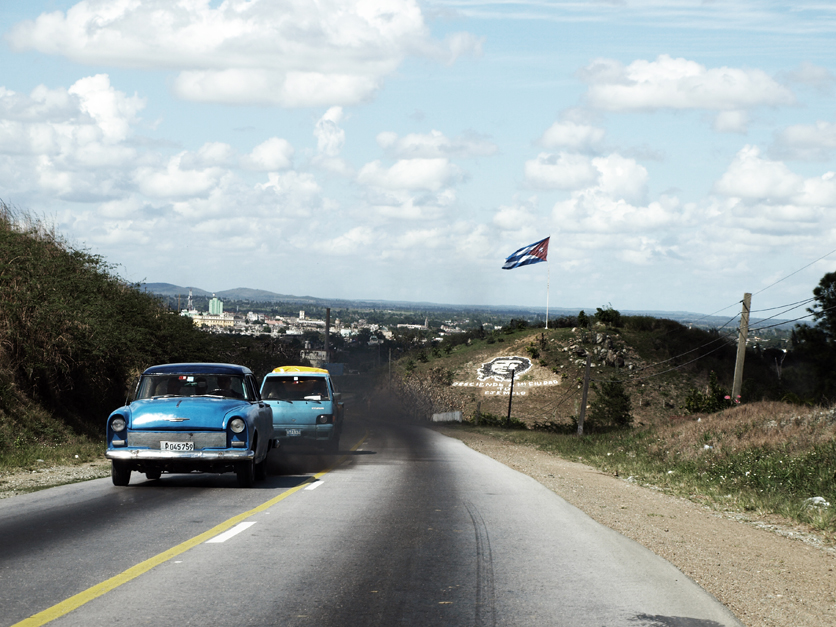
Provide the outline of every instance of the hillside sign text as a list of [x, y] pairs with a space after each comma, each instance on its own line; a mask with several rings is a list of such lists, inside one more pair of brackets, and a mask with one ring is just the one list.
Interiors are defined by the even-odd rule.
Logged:
[[[501, 356], [484, 363], [476, 370], [477, 381], [471, 381], [453, 382], [452, 387], [471, 387], [484, 388], [484, 395], [495, 396], [507, 396], [510, 392], [510, 386], [513, 369], [515, 379], [530, 370], [533, 365], [529, 358], [517, 356]], [[514, 396], [523, 396], [527, 394], [526, 388], [560, 385], [560, 378], [552, 380], [540, 381], [524, 381], [514, 380]]]

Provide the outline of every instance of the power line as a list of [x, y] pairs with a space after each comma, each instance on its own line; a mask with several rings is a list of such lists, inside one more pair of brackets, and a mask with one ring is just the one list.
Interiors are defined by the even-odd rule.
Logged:
[[755, 310], [750, 311], [750, 314], [772, 311], [777, 309], [781, 309], [787, 307], [791, 309], [797, 306], [802, 306], [816, 299], [812, 297], [807, 299], [793, 303], [765, 309]]
[[809, 267], [821, 260], [831, 255], [836, 252], [836, 248], [828, 253], [811, 262], [803, 267], [797, 270], [754, 293], [753, 296], [761, 293], [796, 274]]

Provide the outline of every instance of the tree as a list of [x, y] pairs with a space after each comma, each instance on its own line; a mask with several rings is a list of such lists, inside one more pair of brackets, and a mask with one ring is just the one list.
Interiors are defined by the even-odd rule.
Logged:
[[615, 379], [602, 382], [596, 398], [590, 404], [589, 422], [595, 426], [610, 426], [622, 428], [629, 427], [632, 423], [632, 407], [631, 400], [621, 381]]
[[814, 297], [817, 303], [808, 309], [816, 321], [817, 328], [822, 331], [827, 342], [832, 345], [836, 342], [836, 272], [826, 273], [817, 286], [813, 291]]
[[589, 324], [589, 319], [584, 310], [581, 310], [577, 317], [577, 323], [580, 328], [587, 328]]
[[620, 312], [612, 308], [612, 306], [608, 304], [606, 308], [596, 308], [596, 312], [595, 317], [597, 321], [607, 326], [615, 327], [617, 328], [622, 326], [622, 321]]
[[796, 326], [793, 336], [794, 350], [803, 361], [807, 362], [813, 371], [813, 381], [808, 390], [820, 401], [836, 401], [836, 272], [825, 274], [813, 292], [816, 304], [807, 309], [816, 321], [815, 326], [801, 325]]

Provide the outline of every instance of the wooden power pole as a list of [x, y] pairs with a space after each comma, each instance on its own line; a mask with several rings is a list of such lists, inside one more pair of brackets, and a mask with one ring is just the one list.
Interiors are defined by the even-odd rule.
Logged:
[[745, 293], [743, 301], [735, 368], [731, 402], [735, 402], [741, 394], [743, 373], [748, 332], [749, 317], [751, 305], [751, 293]]

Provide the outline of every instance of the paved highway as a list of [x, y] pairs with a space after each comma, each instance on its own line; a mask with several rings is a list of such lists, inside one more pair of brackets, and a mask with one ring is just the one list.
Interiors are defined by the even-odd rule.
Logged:
[[252, 490], [237, 489], [234, 475], [166, 475], [154, 482], [134, 473], [130, 486], [116, 489], [108, 479], [61, 487], [0, 501], [0, 625], [96, 626], [100, 625], [327, 626], [411, 625], [611, 627], [712, 627], [740, 625], [723, 606], [663, 559], [585, 516], [535, 481], [428, 429], [372, 420], [347, 423], [340, 457], [296, 456], [271, 459], [271, 475]]

